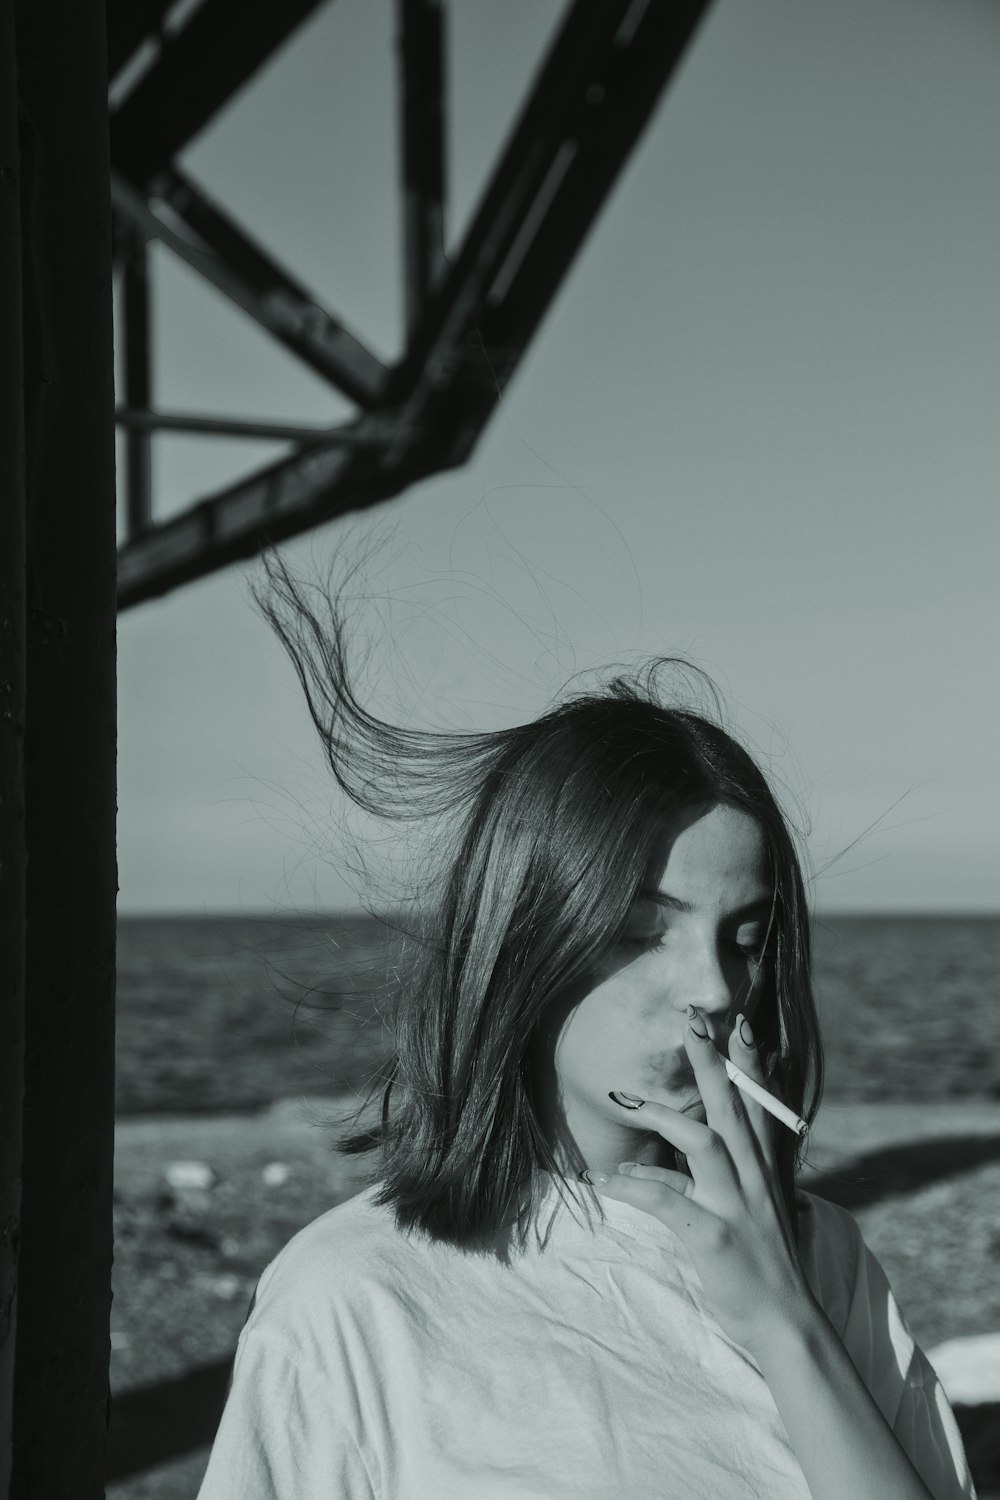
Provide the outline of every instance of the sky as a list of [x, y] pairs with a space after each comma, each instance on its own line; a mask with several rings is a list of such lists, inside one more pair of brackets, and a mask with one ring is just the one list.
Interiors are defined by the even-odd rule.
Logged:
[[[996, 912], [1000, 906], [1000, 715], [996, 682], [1000, 351], [1000, 9], [978, 0], [717, 0], [665, 92], [468, 463], [369, 511], [342, 517], [281, 546], [297, 576], [340, 575], [375, 538], [384, 544], [364, 579], [374, 598], [357, 612], [358, 669], [374, 713], [413, 727], [485, 730], [534, 719], [566, 689], [596, 686], [608, 668], [683, 653], [715, 678], [737, 732], [759, 759], [800, 834], [816, 912]], [[288, 658], [248, 593], [260, 565], [246, 561], [119, 614], [119, 912], [273, 914], [360, 910], [365, 896], [338, 829], [346, 813]], [[181, 156], [181, 164], [385, 360], [403, 343], [393, 5], [387, 0], [334, 0], [321, 8]], [[154, 406], [319, 424], [342, 420], [351, 407], [159, 245], [154, 249]], [[450, 0], [447, 247], [454, 249], [565, 6], [561, 0]], [[289, 450], [283, 444], [163, 435], [154, 442], [154, 518], [163, 519]], [[123, 449], [119, 442], [119, 537], [122, 533]]]

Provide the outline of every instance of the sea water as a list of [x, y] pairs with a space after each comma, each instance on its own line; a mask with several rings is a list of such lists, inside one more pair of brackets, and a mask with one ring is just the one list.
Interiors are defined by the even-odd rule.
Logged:
[[[383, 1018], [406, 950], [386, 927], [366, 915], [118, 917], [116, 1116], [150, 1113], [254, 1110], [288, 1096], [326, 1096], [367, 1086], [392, 1054]], [[975, 1097], [1000, 1101], [1000, 918], [937, 916], [826, 917], [814, 924], [814, 984], [826, 1059], [825, 1100], [943, 1100]]]

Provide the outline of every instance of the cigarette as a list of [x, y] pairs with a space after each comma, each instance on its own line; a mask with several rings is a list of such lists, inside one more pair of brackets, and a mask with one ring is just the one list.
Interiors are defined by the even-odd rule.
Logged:
[[766, 1110], [795, 1133], [801, 1136], [807, 1132], [808, 1126], [806, 1122], [737, 1067], [728, 1059], [723, 1059], [727, 1074], [735, 1085], [753, 1098]]

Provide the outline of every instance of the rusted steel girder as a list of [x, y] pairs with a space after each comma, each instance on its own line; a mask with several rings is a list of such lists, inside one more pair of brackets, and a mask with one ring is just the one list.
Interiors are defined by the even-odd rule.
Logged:
[[[332, 433], [330, 445], [314, 444], [202, 500], [141, 536], [130, 536], [119, 550], [119, 608], [127, 608], [337, 516], [371, 506], [467, 459], [708, 5], [708, 0], [680, 0], [670, 6], [633, 0], [576, 0], [562, 25], [452, 265], [439, 274], [434, 268], [438, 198], [443, 201], [443, 171], [437, 102], [442, 91], [440, 8], [425, 0], [400, 0], [402, 93], [410, 132], [426, 130], [424, 147], [413, 141], [403, 172], [408, 198], [408, 343], [375, 399], [353, 428], [366, 439], [349, 448]], [[119, 178], [113, 181], [116, 207], [155, 233], [155, 218], [134, 188]], [[179, 250], [220, 284], [233, 268], [186, 246]], [[420, 57], [430, 56], [430, 83], [415, 78]], [[161, 235], [175, 249], [177, 235]]]
[[[162, 243], [334, 387], [365, 408], [376, 405], [388, 380], [388, 370], [311, 295], [229, 220], [221, 209], [176, 171], [166, 169], [156, 178], [157, 196], [151, 201], [114, 169], [111, 175], [112, 199], [119, 226], [118, 245], [127, 245], [130, 236]], [[173, 209], [194, 232], [195, 240], [179, 233], [157, 208], [158, 201]]]
[[[322, 2], [311, 0], [203, 0], [180, 30], [169, 35], [156, 28], [157, 59], [134, 89], [111, 118], [111, 156], [119, 170], [134, 183], [143, 187], [151, 176], [178, 153]], [[109, 16], [109, 32], [113, 39], [122, 14], [122, 7], [115, 3]]]
[[405, 279], [404, 296], [407, 337], [412, 339], [422, 322], [428, 301], [441, 282], [445, 268], [444, 241], [445, 171], [444, 110], [444, 41], [442, 0], [401, 0], [398, 42], [402, 105], [400, 109]]

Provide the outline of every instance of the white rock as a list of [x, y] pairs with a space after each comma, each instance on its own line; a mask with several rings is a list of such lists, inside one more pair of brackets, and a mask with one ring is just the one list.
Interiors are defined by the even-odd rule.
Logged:
[[290, 1172], [288, 1165], [282, 1162], [273, 1162], [266, 1165], [262, 1170], [262, 1181], [269, 1186], [280, 1186], [288, 1179]]
[[171, 1187], [179, 1189], [206, 1189], [212, 1186], [216, 1175], [209, 1164], [198, 1161], [178, 1161], [169, 1164], [165, 1169], [164, 1174]]
[[213, 1278], [211, 1282], [211, 1290], [214, 1296], [222, 1300], [231, 1300], [238, 1295], [242, 1287], [242, 1281], [240, 1277], [232, 1274], [224, 1273]]
[[1000, 1401], [1000, 1332], [959, 1337], [948, 1340], [925, 1352], [938, 1375], [949, 1401], [954, 1404], [971, 1405]]

